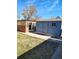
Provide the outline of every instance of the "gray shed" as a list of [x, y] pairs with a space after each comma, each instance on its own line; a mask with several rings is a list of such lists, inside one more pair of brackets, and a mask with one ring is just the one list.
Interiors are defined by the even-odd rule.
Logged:
[[45, 35], [56, 36], [60, 36], [61, 34], [61, 18], [57, 19], [59, 18], [55, 18], [51, 20], [38, 20], [36, 23], [36, 33], [45, 34]]

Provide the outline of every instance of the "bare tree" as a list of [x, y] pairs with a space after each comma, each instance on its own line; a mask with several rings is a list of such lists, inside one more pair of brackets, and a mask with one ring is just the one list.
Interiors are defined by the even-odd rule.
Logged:
[[43, 17], [36, 15], [35, 18], [37, 20], [41, 19]]
[[22, 14], [25, 20], [30, 20], [31, 17], [36, 14], [37, 11], [35, 6], [33, 5], [29, 6], [28, 8], [26, 7], [24, 8]]

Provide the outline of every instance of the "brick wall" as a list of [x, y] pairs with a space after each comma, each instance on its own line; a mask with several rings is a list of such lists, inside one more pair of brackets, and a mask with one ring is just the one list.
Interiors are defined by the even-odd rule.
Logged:
[[26, 27], [21, 25], [17, 25], [17, 31], [26, 32]]

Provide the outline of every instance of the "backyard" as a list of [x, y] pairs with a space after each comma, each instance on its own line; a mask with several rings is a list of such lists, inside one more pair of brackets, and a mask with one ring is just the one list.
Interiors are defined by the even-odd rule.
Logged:
[[[52, 55], [54, 54], [56, 49], [58, 46], [59, 45], [55, 43], [50, 39], [46, 40], [33, 37], [26, 35], [21, 32], [18, 32], [17, 35], [17, 58], [20, 59], [51, 59]], [[60, 55], [60, 57], [61, 57], [61, 56]]]

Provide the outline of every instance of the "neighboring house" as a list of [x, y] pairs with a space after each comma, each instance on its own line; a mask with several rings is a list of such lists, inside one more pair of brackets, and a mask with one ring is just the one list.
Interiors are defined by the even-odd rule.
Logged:
[[61, 34], [61, 18], [53, 18], [50, 20], [38, 20], [36, 23], [36, 33], [48, 35], [53, 36], [60, 36]]
[[27, 32], [31, 31], [34, 26], [36, 26], [36, 21], [34, 20], [17, 20], [17, 31], [26, 32]]

